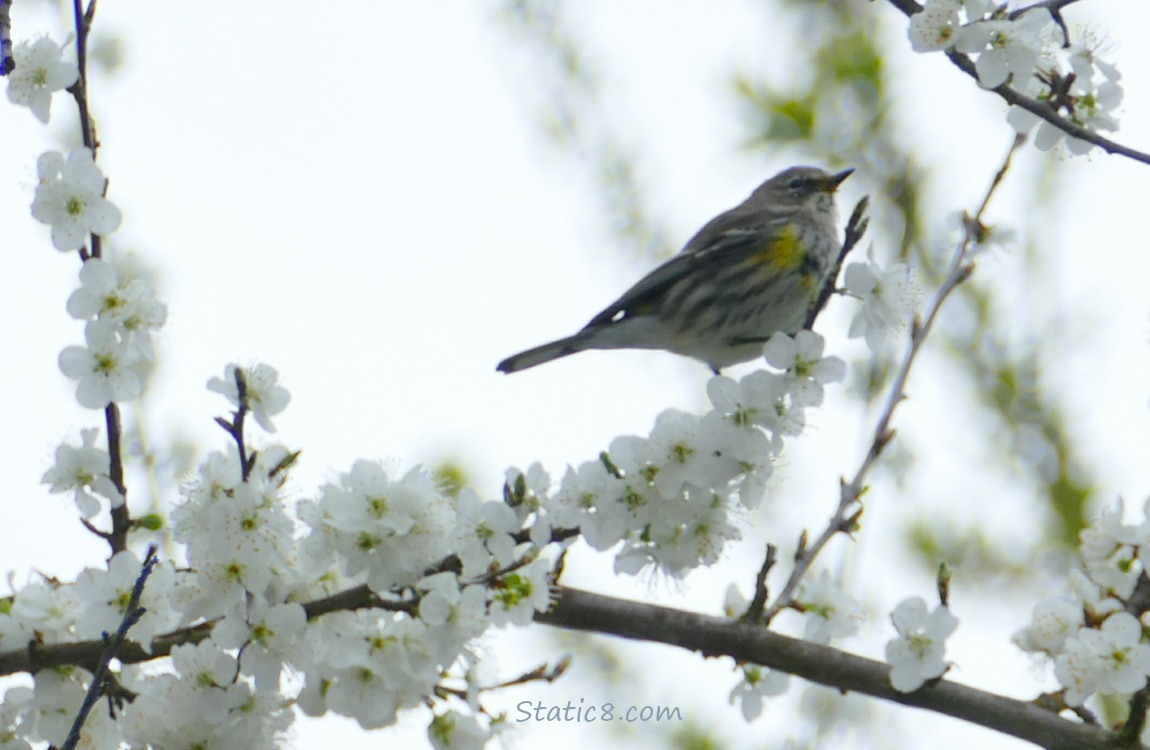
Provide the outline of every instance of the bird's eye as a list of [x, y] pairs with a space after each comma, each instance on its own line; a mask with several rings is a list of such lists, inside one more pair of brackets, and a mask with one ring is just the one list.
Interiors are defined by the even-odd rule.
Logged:
[[788, 189], [793, 190], [797, 190], [803, 187], [805, 183], [804, 179], [800, 177], [794, 177], [788, 184]]

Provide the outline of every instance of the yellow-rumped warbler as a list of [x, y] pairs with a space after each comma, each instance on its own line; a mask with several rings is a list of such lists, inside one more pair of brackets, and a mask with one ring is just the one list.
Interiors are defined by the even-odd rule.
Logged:
[[792, 334], [801, 329], [839, 248], [834, 192], [854, 169], [832, 174], [811, 166], [790, 167], [762, 184], [744, 202], [709, 221], [677, 254], [640, 280], [576, 334], [508, 357], [496, 369], [509, 374], [587, 349], [661, 349], [696, 358], [715, 370], [759, 357], [767, 340], [776, 332]]

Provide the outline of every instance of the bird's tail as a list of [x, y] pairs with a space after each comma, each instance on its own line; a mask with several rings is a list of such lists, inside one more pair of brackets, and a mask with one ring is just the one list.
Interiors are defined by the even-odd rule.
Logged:
[[582, 331], [574, 335], [532, 348], [509, 357], [498, 364], [497, 370], [504, 373], [512, 373], [533, 367], [589, 348], [591, 336], [588, 331]]

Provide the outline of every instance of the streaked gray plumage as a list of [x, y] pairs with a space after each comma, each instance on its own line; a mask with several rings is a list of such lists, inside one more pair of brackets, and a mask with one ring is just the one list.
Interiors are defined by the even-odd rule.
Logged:
[[718, 373], [721, 368], [761, 356], [763, 344], [776, 332], [795, 333], [801, 328], [839, 246], [834, 191], [853, 170], [831, 174], [817, 168], [800, 166], [788, 169], [764, 182], [742, 204], [715, 217], [694, 235], [679, 253], [649, 273], [575, 334], [513, 355], [500, 363], [496, 369], [509, 374], [587, 349], [661, 349], [702, 360]]

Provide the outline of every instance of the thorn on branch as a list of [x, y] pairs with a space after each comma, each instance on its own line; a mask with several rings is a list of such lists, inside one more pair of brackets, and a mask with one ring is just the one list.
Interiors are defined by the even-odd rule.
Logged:
[[545, 663], [515, 678], [487, 688], [488, 690], [513, 686], [538, 681], [553, 682], [562, 676], [571, 665], [571, 655], [565, 655], [551, 668]]
[[289, 453], [268, 471], [268, 478], [271, 479], [275, 478], [281, 474], [284, 474], [295, 464], [302, 452], [300, 449]]
[[96, 536], [106, 541], [108, 541], [111, 537], [110, 533], [102, 531], [97, 528], [90, 522], [86, 519], [80, 519], [81, 524], [89, 531]]
[[953, 571], [945, 560], [939, 563], [937, 578], [937, 589], [941, 606], [949, 607], [949, 597], [950, 585], [953, 575]]
[[859, 522], [864, 511], [861, 506], [850, 515], [842, 519], [838, 526], [837, 531], [848, 535], [853, 538], [853, 534], [861, 528]]
[[767, 544], [764, 561], [756, 577], [753, 597], [747, 609], [739, 619], [740, 622], [751, 624], [764, 624], [763, 614], [769, 594], [767, 583], [767, 578], [777, 559], [777, 548], [772, 544]]
[[911, 323], [910, 336], [912, 342], [918, 341], [922, 334], [922, 320], [920, 314], [916, 313], [913, 318]]

